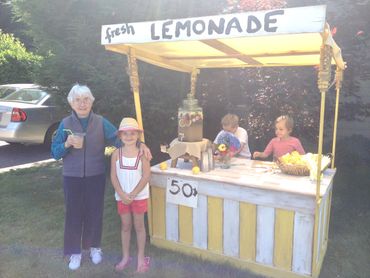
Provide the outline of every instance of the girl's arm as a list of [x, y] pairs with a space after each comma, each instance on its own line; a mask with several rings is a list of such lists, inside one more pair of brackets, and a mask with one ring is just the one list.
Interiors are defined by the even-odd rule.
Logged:
[[257, 151], [253, 153], [253, 158], [262, 158], [264, 159], [268, 157], [272, 152], [273, 154], [273, 138], [266, 147], [264, 151], [265, 152], [257, 152]]
[[142, 165], [142, 177], [136, 186], [133, 190], [129, 195], [132, 200], [141, 192], [149, 181], [151, 175], [150, 166], [149, 160], [144, 156], [141, 157]]
[[266, 158], [269, 157], [262, 152], [255, 151], [253, 154], [253, 158]]
[[299, 154], [304, 155], [305, 153], [305, 151], [299, 139], [297, 139], [296, 145], [295, 147]]
[[111, 173], [110, 171], [111, 182], [114, 188], [115, 192], [117, 192], [123, 203], [128, 204], [130, 204], [132, 201], [124, 191], [123, 191], [121, 186], [117, 177], [116, 166], [116, 162], [118, 158], [118, 156], [119, 150], [117, 149], [112, 153], [111, 158]]

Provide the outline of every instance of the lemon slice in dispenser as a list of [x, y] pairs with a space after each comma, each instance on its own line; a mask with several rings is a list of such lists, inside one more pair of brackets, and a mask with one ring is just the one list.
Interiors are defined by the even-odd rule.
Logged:
[[185, 121], [185, 119], [181, 118], [183, 119], [180, 119], [178, 123], [180, 128], [181, 126], [182, 128], [186, 126]]

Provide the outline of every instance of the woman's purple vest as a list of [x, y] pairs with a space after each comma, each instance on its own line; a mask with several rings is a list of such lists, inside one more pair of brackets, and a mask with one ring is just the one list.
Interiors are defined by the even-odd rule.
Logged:
[[[91, 111], [90, 115], [82, 149], [75, 149], [71, 147], [67, 155], [63, 156], [63, 175], [73, 177], [86, 177], [93, 176], [105, 173], [105, 158], [104, 154], [105, 146], [105, 142], [103, 124], [103, 117], [95, 114]], [[72, 132], [84, 132], [79, 120], [73, 112], [72, 115], [63, 119], [64, 128], [72, 130]]]

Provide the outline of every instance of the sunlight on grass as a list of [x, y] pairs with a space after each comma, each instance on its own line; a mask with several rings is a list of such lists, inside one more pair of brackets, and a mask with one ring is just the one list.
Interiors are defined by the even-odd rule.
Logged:
[[[86, 252], [83, 253], [82, 267], [77, 272], [70, 272], [67, 267], [67, 262], [62, 255], [64, 218], [64, 208], [61, 167], [59, 161], [44, 166], [7, 172], [0, 175], [0, 201], [1, 205], [0, 222], [0, 277], [118, 277], [123, 276], [114, 272], [113, 266], [120, 259], [121, 253], [120, 228], [120, 220], [116, 212], [113, 188], [108, 180], [105, 195], [104, 220], [102, 246], [104, 253], [104, 260], [101, 265], [95, 266], [91, 263]], [[225, 265], [219, 265], [181, 254], [160, 249], [148, 244], [145, 252], [152, 258], [152, 266], [149, 273], [139, 276], [144, 277], [159, 277], [163, 278], [184, 277], [210, 278], [215, 277], [260, 277]], [[136, 248], [135, 237], [133, 233], [131, 246], [132, 256], [136, 256]], [[124, 273], [123, 277], [134, 273], [136, 262]]]

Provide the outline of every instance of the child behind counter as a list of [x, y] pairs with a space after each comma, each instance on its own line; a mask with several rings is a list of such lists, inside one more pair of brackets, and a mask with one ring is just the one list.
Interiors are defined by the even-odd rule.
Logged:
[[122, 271], [130, 265], [132, 259], [129, 255], [130, 247], [131, 231], [132, 225], [135, 228], [136, 234], [138, 253], [137, 258], [137, 273], [143, 273], [149, 270], [150, 258], [144, 256], [145, 245], [146, 241], [146, 232], [144, 222], [144, 215], [147, 210], [147, 201], [149, 197], [149, 191], [150, 165], [149, 160], [139, 153], [139, 149], [137, 145], [142, 131], [139, 126], [136, 120], [132, 118], [123, 118], [118, 131], [118, 137], [122, 140], [123, 146], [113, 152], [111, 159], [111, 181], [115, 191], [115, 198], [117, 202], [117, 210], [121, 220], [122, 260], [114, 266], [116, 271]]
[[276, 137], [271, 140], [262, 153], [257, 151], [253, 153], [253, 158], [266, 158], [272, 154], [274, 160], [284, 155], [293, 151], [297, 151], [300, 155], [305, 154], [303, 147], [299, 139], [295, 137], [289, 136], [293, 129], [294, 123], [292, 118], [286, 115], [278, 117], [275, 121], [275, 131]]
[[228, 113], [224, 116], [221, 121], [222, 126], [223, 130], [220, 131], [217, 135], [214, 141], [217, 145], [219, 137], [221, 136], [224, 131], [229, 132], [236, 136], [239, 139], [241, 146], [236, 152], [237, 156], [246, 158], [250, 159], [251, 158], [251, 154], [248, 143], [248, 136], [247, 132], [244, 128], [240, 127], [239, 126], [239, 119], [237, 115]]

